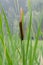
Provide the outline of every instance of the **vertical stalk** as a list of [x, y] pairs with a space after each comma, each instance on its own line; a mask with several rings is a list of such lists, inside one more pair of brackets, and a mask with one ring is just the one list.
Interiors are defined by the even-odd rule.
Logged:
[[23, 41], [24, 37], [22, 25], [22, 22], [23, 10], [24, 9], [20, 8], [20, 23], [19, 21], [20, 32], [21, 38], [20, 36], [21, 40], [21, 47], [22, 57], [23, 65], [25, 65], [25, 55], [24, 44], [22, 41]]

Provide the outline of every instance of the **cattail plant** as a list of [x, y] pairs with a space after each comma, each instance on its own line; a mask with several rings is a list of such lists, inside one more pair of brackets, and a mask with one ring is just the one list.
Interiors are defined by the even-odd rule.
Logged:
[[22, 22], [23, 10], [24, 9], [20, 8], [20, 20], [19, 24], [20, 30], [21, 40], [25, 39], [24, 38], [23, 30], [22, 23]]
[[22, 57], [23, 65], [25, 65], [25, 51], [24, 44], [22, 42], [24, 38], [23, 27], [22, 28], [23, 16], [23, 10], [24, 9], [20, 8], [20, 20], [19, 25], [20, 29], [21, 41], [21, 47]]

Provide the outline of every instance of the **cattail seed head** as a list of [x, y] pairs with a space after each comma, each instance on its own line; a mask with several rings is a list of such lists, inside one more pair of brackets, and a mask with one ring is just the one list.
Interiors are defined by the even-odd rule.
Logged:
[[22, 25], [22, 20], [23, 10], [24, 9], [20, 8], [20, 20], [19, 24], [20, 30], [21, 40], [25, 39], [24, 38], [23, 30]]

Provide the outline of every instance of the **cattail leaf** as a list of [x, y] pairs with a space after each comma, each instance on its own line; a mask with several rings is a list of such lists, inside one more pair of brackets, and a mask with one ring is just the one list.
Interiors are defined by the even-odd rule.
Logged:
[[6, 15], [6, 14], [3, 8], [2, 9], [2, 13], [3, 13], [6, 26], [8, 33], [10, 40], [11, 41], [12, 41], [12, 37], [11, 33], [8, 22]]
[[28, 28], [28, 32], [27, 43], [26, 54], [26, 63], [27, 61], [27, 57], [28, 53], [29, 43], [30, 39], [31, 31], [32, 19], [32, 13], [31, 4], [30, 0], [28, 0], [28, 5], [30, 16], [30, 18]]
[[0, 13], [0, 34], [1, 36], [2, 28], [2, 15]]
[[33, 64], [32, 63], [32, 40], [30, 40], [30, 45], [29, 56], [29, 65]]

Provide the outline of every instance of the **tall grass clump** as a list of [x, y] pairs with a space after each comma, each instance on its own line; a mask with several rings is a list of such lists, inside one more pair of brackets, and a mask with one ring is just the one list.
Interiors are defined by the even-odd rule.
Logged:
[[2, 24], [2, 14], [0, 14], [0, 37], [2, 44], [4, 52], [4, 53], [8, 62], [8, 64], [9, 65], [9, 64], [12, 65], [12, 59], [10, 57], [9, 53], [5, 44], [3, 31]]
[[[41, 26], [42, 14], [40, 17], [39, 26], [38, 24], [38, 29], [37, 33], [36, 38], [33, 43], [31, 37], [32, 23], [32, 8], [30, 0], [28, 0], [28, 4], [29, 16], [30, 20], [29, 18], [28, 30], [27, 33], [28, 31], [27, 40], [24, 40], [23, 26], [22, 26], [24, 23], [24, 18], [25, 20], [24, 15], [24, 13], [22, 9], [20, 11], [20, 20], [19, 24], [20, 32], [20, 40], [18, 36], [18, 40], [16, 40], [16, 36], [17, 37], [16, 35], [13, 39], [13, 36], [12, 36], [8, 22], [6, 14], [2, 6], [1, 5], [2, 10], [0, 14], [0, 39], [1, 43], [0, 44], [1, 44], [3, 49], [3, 53], [2, 58], [0, 53], [0, 61], [1, 62], [0, 65], [34, 65], [38, 64], [36, 65], [40, 65], [40, 62], [37, 61], [38, 58], [36, 56], [37, 52], [37, 48], [40, 34]], [[3, 25], [2, 27], [3, 23], [2, 24], [3, 20], [3, 15], [4, 17], [4, 23], [5, 23], [8, 34], [7, 38], [8, 38], [6, 41], [4, 31], [3, 29]], [[2, 61], [6, 63], [4, 64], [2, 62]], [[4, 58], [5, 56], [5, 60], [3, 60]], [[8, 43], [8, 47], [7, 45]], [[3, 56], [4, 56], [4, 57], [3, 58]], [[36, 63], [36, 64], [35, 64], [35, 63]]]

